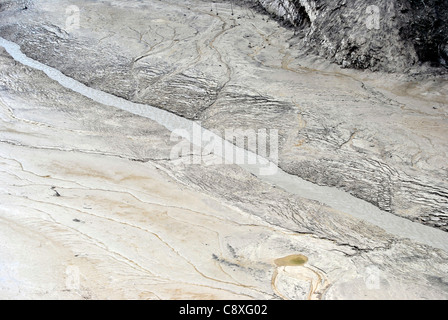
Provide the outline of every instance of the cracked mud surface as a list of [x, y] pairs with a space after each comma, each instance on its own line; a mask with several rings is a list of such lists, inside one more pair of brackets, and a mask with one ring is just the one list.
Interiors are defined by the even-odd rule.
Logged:
[[[154, 121], [95, 102], [60, 85], [41, 72], [19, 64], [0, 48], [0, 168], [3, 182], [0, 191], [0, 228], [5, 236], [1, 240], [0, 296], [6, 298], [50, 298], [235, 299], [448, 298], [447, 252], [397, 236], [323, 204], [272, 186], [235, 165], [186, 165], [169, 159], [174, 143], [168, 130]], [[81, 29], [65, 32], [65, 9], [72, 1], [37, 1], [27, 10], [9, 9], [1, 12], [0, 36], [20, 44], [23, 53], [89, 86], [135, 102], [148, 104], [200, 122], [204, 127], [221, 131], [227, 128], [278, 129], [280, 133], [279, 166], [287, 172], [321, 185], [340, 188], [384, 210], [447, 231], [448, 196], [446, 152], [447, 120], [446, 79], [411, 80], [403, 76], [362, 73], [339, 69], [315, 59], [299, 60], [296, 49], [287, 43], [293, 32], [248, 9], [235, 6], [233, 17], [228, 4], [218, 4], [218, 16], [205, 1], [74, 1], [81, 11]], [[277, 266], [274, 260], [299, 253], [309, 259], [304, 266]], [[67, 289], [67, 269], [70, 265], [80, 272], [80, 287]], [[375, 270], [377, 286], [368, 286], [369, 270]]]

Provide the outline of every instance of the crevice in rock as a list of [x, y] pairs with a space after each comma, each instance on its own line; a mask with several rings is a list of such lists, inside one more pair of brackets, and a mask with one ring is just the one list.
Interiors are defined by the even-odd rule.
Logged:
[[282, 20], [286, 25], [300, 30], [307, 29], [311, 26], [311, 20], [309, 15], [306, 9], [302, 4], [300, 0], [276, 0], [272, 1], [266, 0], [257, 0], [260, 6], [260, 10], [268, 14], [277, 19]]
[[296, 7], [298, 15], [297, 16], [295, 23], [295, 25], [301, 28], [309, 28], [311, 25], [311, 20], [309, 15], [304, 6], [301, 5], [299, 0], [295, 0], [294, 2], [293, 0], [293, 5]]

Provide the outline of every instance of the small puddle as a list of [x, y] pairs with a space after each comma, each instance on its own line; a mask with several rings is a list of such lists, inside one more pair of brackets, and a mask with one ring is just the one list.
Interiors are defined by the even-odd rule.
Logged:
[[281, 258], [275, 260], [274, 262], [277, 267], [288, 266], [302, 266], [308, 262], [308, 258], [303, 255], [297, 254], [295, 255], [291, 255]]

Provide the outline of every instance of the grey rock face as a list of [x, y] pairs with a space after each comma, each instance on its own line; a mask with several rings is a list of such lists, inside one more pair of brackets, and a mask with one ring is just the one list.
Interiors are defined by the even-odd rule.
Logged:
[[376, 70], [397, 71], [407, 69], [418, 63], [428, 62], [436, 66], [447, 66], [446, 57], [446, 48], [448, 28], [444, 21], [448, 21], [448, 2], [439, 0], [424, 1], [414, 0], [377, 1], [373, 4], [362, 1], [352, 1], [340, 0], [336, 1], [316, 0], [259, 0], [258, 2], [269, 12], [288, 21], [296, 27], [303, 30], [305, 34], [300, 42], [312, 52], [329, 59], [345, 67]]
[[7, 0], [1, 0], [0, 3], [0, 12], [1, 12], [8, 9], [11, 10], [27, 10], [32, 4], [31, 0], [23, 0], [19, 1]]
[[259, 0], [259, 3], [269, 12], [274, 14], [291, 23], [295, 27], [308, 28], [311, 26], [311, 22], [310, 13], [312, 16], [312, 20], [316, 19], [313, 15], [315, 8], [311, 7], [312, 4], [307, 1], [301, 1], [263, 0]]

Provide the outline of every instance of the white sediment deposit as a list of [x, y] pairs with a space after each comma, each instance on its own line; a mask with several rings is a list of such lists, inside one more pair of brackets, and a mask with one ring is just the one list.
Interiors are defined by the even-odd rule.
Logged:
[[[344, 192], [333, 188], [319, 186], [288, 174], [284, 172], [266, 158], [260, 157], [246, 150], [236, 146], [207, 130], [197, 125], [201, 135], [213, 135], [214, 139], [207, 141], [199, 140], [198, 147], [205, 148], [211, 143], [211, 150], [225, 151], [214, 155], [223, 158], [222, 162], [233, 162], [239, 155], [244, 160], [241, 166], [264, 180], [284, 189], [288, 192], [296, 194], [304, 198], [315, 200], [328, 205], [333, 208], [374, 224], [393, 234], [415, 240], [428, 245], [448, 251], [448, 233], [422, 225], [381, 210]], [[54, 69], [27, 57], [21, 52], [19, 46], [0, 37], [0, 46], [5, 48], [8, 53], [17, 61], [32, 68], [42, 71], [49, 77], [68, 89], [76, 92], [99, 103], [127, 111], [140, 116], [146, 117], [155, 121], [171, 131], [185, 132], [184, 138], [188, 140], [191, 144], [195, 143], [194, 135], [195, 127], [194, 122], [157, 108], [151, 106], [134, 103], [101, 91], [90, 88], [66, 76]], [[252, 154], [258, 164], [253, 165], [244, 164]], [[215, 146], [225, 146], [219, 149]], [[264, 175], [262, 169], [266, 169]]]
[[[9, 4], [0, 9], [0, 174], [3, 182], [0, 188], [0, 298], [136, 299], [316, 299], [373, 298], [448, 299], [448, 234], [444, 229], [446, 203], [444, 174], [446, 147], [447, 114], [446, 79], [437, 77], [416, 82], [403, 76], [344, 71], [315, 59], [301, 57], [288, 44], [292, 31], [245, 7], [231, 6], [226, 2], [211, 7], [207, 1], [58, 1], [31, 2], [26, 10]], [[275, 129], [279, 132], [279, 159], [258, 157], [259, 165], [190, 163], [172, 157], [172, 150], [178, 141], [171, 132], [185, 132], [183, 138], [197, 144], [194, 133], [199, 128], [200, 136], [228, 128]], [[214, 154], [230, 162], [237, 153], [257, 156], [215, 135], [212, 142], [228, 148]], [[80, 27], [67, 31], [67, 6], [80, 8]], [[422, 130], [433, 123], [438, 126], [429, 134]], [[213, 155], [192, 154], [203, 160]], [[404, 201], [415, 196], [415, 204]], [[384, 201], [387, 193], [394, 200]]]

